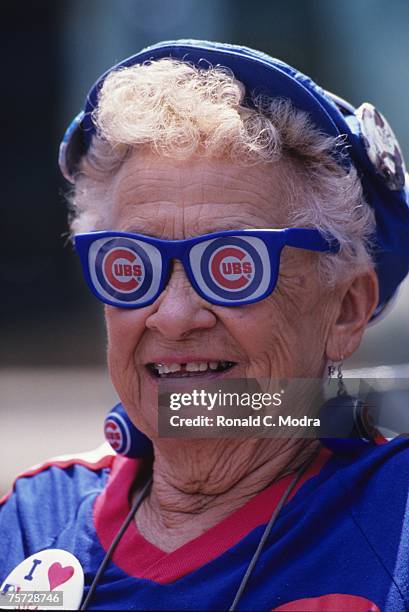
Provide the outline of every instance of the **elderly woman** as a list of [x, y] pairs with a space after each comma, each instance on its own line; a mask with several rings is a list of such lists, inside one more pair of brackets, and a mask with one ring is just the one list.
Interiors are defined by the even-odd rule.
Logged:
[[407, 442], [403, 438], [384, 444], [366, 443], [353, 452], [333, 453], [314, 438], [250, 437], [210, 439], [164, 438], [157, 433], [157, 391], [160, 380], [194, 377], [196, 384], [233, 379], [319, 379], [326, 376], [328, 364], [344, 361], [358, 348], [367, 324], [382, 313], [409, 269], [409, 220], [403, 163], [397, 142], [384, 118], [368, 103], [356, 110], [286, 64], [253, 50], [214, 43], [183, 41], [156, 45], [128, 59], [104, 74], [90, 91], [85, 109], [68, 130], [61, 149], [61, 168], [74, 187], [72, 195], [72, 229], [88, 285], [105, 306], [109, 371], [121, 402], [120, 424], [127, 414], [132, 424], [124, 456], [105, 452], [49, 462], [19, 478], [1, 510], [0, 577], [9, 600], [16, 591], [63, 591], [65, 608], [139, 610], [301, 610], [404, 611], [409, 607], [407, 495], [409, 479]]

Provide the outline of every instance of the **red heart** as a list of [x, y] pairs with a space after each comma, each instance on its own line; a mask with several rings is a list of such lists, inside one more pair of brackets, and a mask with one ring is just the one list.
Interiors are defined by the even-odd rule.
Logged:
[[50, 590], [52, 590], [56, 587], [66, 582], [73, 576], [74, 572], [74, 566], [67, 566], [63, 567], [59, 562], [55, 562], [50, 566], [48, 571], [48, 575]]

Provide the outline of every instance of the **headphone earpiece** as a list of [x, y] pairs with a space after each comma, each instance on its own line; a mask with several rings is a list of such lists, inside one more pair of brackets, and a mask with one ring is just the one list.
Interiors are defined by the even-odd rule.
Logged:
[[116, 453], [131, 458], [147, 458], [153, 456], [153, 448], [151, 440], [148, 437], [135, 427], [125, 410], [123, 406], [119, 403], [109, 412], [104, 422], [104, 433], [107, 440]]
[[345, 393], [335, 396], [324, 403], [319, 414], [321, 431], [320, 439], [321, 443], [334, 453], [341, 454], [352, 454], [357, 453], [371, 445], [376, 445], [387, 441], [379, 432], [374, 425], [369, 409], [362, 400]]

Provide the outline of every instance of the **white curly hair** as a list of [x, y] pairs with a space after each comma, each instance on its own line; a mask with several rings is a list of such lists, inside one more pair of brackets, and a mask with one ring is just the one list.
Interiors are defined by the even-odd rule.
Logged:
[[375, 228], [374, 214], [364, 199], [360, 180], [354, 167], [346, 170], [334, 156], [340, 144], [337, 139], [321, 133], [311, 122], [307, 114], [295, 108], [290, 101], [280, 98], [252, 97], [250, 105], [245, 101], [245, 89], [229, 69], [218, 67], [199, 68], [182, 61], [167, 58], [113, 71], [105, 79], [93, 117], [97, 131], [75, 177], [75, 183], [70, 199], [72, 208], [71, 227], [72, 233], [110, 229], [110, 190], [113, 178], [124, 160], [137, 148], [147, 147], [158, 155], [182, 160], [197, 155], [218, 159], [229, 159], [240, 165], [276, 164], [285, 159], [293, 170], [293, 181], [287, 181], [288, 226], [312, 227], [339, 240], [341, 248], [337, 255], [318, 255], [319, 276], [332, 285], [352, 272], [372, 267], [371, 241]]

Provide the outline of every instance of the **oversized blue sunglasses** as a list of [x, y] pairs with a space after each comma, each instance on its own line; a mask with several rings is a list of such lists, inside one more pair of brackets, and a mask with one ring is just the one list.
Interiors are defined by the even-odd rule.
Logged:
[[75, 235], [75, 246], [80, 258], [87, 283], [94, 295], [104, 303], [122, 308], [139, 308], [152, 304], [165, 288], [169, 279], [173, 260], [180, 260], [191, 284], [200, 296], [210, 303], [225, 306], [237, 306], [258, 302], [271, 294], [277, 282], [281, 251], [286, 246], [321, 252], [336, 253], [339, 249], [338, 240], [324, 238], [317, 229], [288, 228], [284, 229], [248, 229], [217, 232], [183, 240], [165, 240], [139, 234], [105, 231], [79, 234]]

